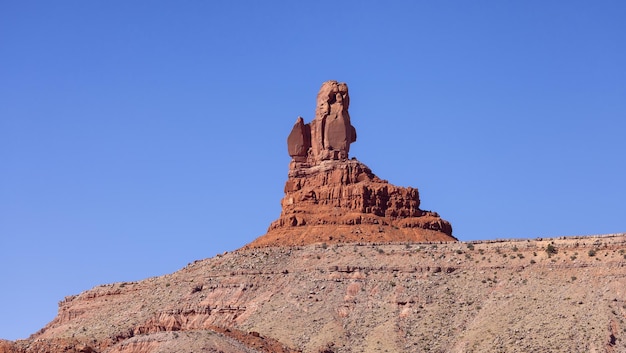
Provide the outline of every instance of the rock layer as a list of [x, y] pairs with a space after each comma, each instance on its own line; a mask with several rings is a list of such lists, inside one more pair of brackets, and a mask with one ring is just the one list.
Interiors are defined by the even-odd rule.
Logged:
[[323, 84], [317, 97], [317, 106], [314, 121], [305, 125], [303, 117], [298, 117], [287, 139], [288, 152], [292, 158], [285, 188], [285, 196], [282, 201], [282, 212], [280, 218], [271, 224], [266, 234], [248, 246], [285, 245], [301, 245], [319, 242], [389, 241], [455, 241], [450, 223], [440, 218], [437, 213], [421, 210], [418, 190], [411, 187], [406, 188], [393, 185], [377, 177], [367, 166], [355, 159], [348, 159], [350, 144], [356, 141], [356, 130], [351, 124], [348, 108], [350, 99], [347, 84], [335, 81], [328, 81]]

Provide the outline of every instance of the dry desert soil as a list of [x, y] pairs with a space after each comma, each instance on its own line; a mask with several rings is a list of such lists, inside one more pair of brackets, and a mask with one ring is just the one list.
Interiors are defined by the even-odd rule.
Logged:
[[0, 341], [0, 352], [337, 352], [626, 352], [626, 233], [613, 235], [475, 242], [396, 243], [390, 244], [358, 243], [329, 244], [321, 243], [306, 246], [246, 248], [197, 261], [174, 273], [141, 281], [105, 284], [60, 301], [58, 317], [28, 339], [14, 342]]

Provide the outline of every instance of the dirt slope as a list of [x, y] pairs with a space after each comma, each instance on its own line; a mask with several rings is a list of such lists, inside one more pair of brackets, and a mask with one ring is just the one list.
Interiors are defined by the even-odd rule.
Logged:
[[27, 341], [0, 342], [0, 352], [180, 352], [184, 351], [261, 352], [295, 351], [316, 352], [626, 352], [626, 234], [606, 236], [472, 243], [339, 244], [245, 249], [195, 262], [175, 273], [138, 282], [102, 285], [61, 301], [57, 318]]

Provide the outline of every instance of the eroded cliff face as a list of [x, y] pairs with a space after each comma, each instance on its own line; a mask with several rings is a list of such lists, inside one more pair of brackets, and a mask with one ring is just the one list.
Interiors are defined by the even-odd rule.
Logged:
[[450, 223], [440, 218], [437, 213], [421, 210], [418, 189], [410, 187], [399, 187], [377, 177], [367, 166], [355, 159], [349, 159], [350, 144], [356, 141], [356, 131], [351, 122], [348, 110], [350, 100], [347, 84], [329, 80], [322, 85], [318, 95], [315, 117], [309, 125], [299, 116], [287, 139], [288, 152], [291, 158], [280, 218], [271, 224], [267, 234], [252, 242], [249, 247], [273, 245], [302, 245], [321, 242], [334, 243], [338, 242], [399, 241], [455, 241]]

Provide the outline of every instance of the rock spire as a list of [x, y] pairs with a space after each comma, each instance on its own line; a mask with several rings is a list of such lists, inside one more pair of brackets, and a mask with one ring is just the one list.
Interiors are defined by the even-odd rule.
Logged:
[[455, 241], [450, 223], [442, 219], [434, 212], [421, 210], [418, 190], [411, 187], [397, 187], [379, 178], [365, 165], [354, 158], [348, 159], [350, 144], [356, 141], [356, 130], [351, 124], [348, 111], [350, 99], [347, 84], [335, 81], [328, 81], [323, 83], [317, 97], [317, 105], [314, 119], [308, 124], [299, 116], [287, 139], [288, 154], [292, 157], [285, 187], [280, 218], [271, 224], [267, 234], [256, 239], [249, 247], [280, 245], [303, 245], [312, 243], [361, 242], [440, 241]]
[[335, 81], [326, 81], [322, 86], [317, 96], [317, 103], [315, 117], [310, 124], [304, 124], [302, 117], [298, 118], [288, 138], [288, 151], [294, 162], [298, 163], [307, 162], [311, 164], [317, 164], [324, 160], [340, 160], [347, 159], [351, 142], [356, 142], [356, 130], [351, 124], [348, 111], [349, 101], [348, 88], [346, 84]]

